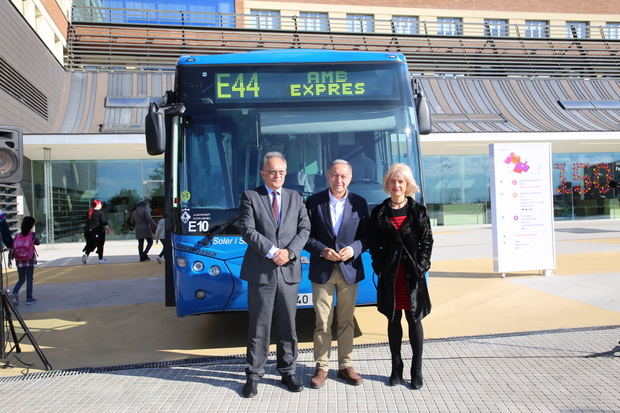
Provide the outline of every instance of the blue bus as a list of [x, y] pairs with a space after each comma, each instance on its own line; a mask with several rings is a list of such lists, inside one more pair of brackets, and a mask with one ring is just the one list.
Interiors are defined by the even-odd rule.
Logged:
[[[353, 166], [353, 179], [348, 189], [366, 198], [371, 208], [385, 198], [381, 182], [384, 173], [393, 162], [405, 162], [411, 166], [418, 181], [422, 180], [419, 133], [430, 133], [430, 117], [427, 104], [421, 92], [410, 78], [404, 56], [398, 53], [336, 51], [292, 49], [203, 56], [182, 56], [177, 61], [174, 91], [168, 91], [160, 101], [151, 103], [145, 121], [147, 151], [152, 155], [164, 154], [166, 208], [166, 232], [173, 245], [166, 259], [166, 305], [176, 306], [178, 316], [215, 312], [247, 310], [246, 284], [238, 276], [246, 247], [236, 222], [241, 192], [262, 185], [259, 169], [264, 153], [278, 151], [286, 156], [288, 169], [284, 186], [298, 191], [305, 197], [327, 188], [325, 174], [333, 159], [346, 159]], [[363, 258], [367, 275], [359, 288], [358, 305], [374, 304], [377, 300], [374, 277], [367, 252]], [[312, 306], [311, 287], [307, 274], [309, 258], [305, 252], [300, 256], [304, 275], [299, 290], [298, 307]]]

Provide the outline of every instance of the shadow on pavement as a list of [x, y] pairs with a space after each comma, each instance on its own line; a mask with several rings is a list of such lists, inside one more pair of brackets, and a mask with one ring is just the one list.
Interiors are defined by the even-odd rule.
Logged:
[[[174, 308], [164, 307], [163, 303], [147, 303], [124, 306], [53, 311], [42, 313], [31, 313], [25, 322], [55, 370], [95, 367], [105, 367], [216, 356], [244, 356], [247, 343], [247, 312], [239, 312], [208, 314], [180, 318], [176, 316]], [[315, 321], [313, 308], [298, 310], [296, 319], [298, 339], [300, 343], [312, 345]], [[42, 368], [41, 362], [30, 346], [24, 346], [24, 352], [18, 357], [25, 362], [32, 364], [35, 369]], [[362, 334], [356, 319], [354, 336], [358, 337]], [[272, 326], [272, 344], [275, 344], [275, 332]], [[16, 359], [11, 364], [19, 365]]]

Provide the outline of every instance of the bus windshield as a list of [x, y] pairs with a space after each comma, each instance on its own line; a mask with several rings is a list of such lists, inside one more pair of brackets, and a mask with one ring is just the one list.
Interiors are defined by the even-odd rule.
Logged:
[[[259, 172], [263, 156], [269, 151], [280, 151], [287, 159], [287, 173], [284, 186], [298, 191], [305, 197], [327, 188], [326, 173], [333, 159], [345, 159], [352, 165], [353, 175], [349, 190], [365, 197], [371, 206], [380, 202], [386, 197], [381, 184], [384, 173], [393, 162], [404, 162], [412, 166], [416, 180], [420, 180], [419, 153], [415, 112], [408, 88], [406, 65], [373, 63], [328, 66], [305, 65], [249, 68], [221, 67], [189, 67], [180, 72], [177, 90], [186, 109], [178, 124], [176, 206], [186, 210], [213, 214], [211, 224], [225, 221], [224, 210], [234, 214], [243, 191], [263, 184]], [[201, 233], [200, 228], [189, 229], [184, 225], [182, 233]]]

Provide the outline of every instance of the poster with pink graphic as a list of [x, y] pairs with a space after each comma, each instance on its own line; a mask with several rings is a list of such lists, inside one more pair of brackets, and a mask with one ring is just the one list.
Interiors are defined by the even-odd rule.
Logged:
[[532, 270], [539, 270], [546, 274], [551, 274], [556, 267], [553, 211], [551, 143], [503, 143], [489, 145], [491, 201], [493, 236], [493, 253], [494, 263], [493, 270], [504, 275], [508, 272]]

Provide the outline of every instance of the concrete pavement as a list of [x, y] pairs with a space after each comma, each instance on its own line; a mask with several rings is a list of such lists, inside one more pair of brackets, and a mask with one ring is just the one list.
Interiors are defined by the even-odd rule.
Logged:
[[[385, 344], [355, 346], [356, 366], [365, 378], [361, 386], [353, 387], [336, 378], [335, 370], [330, 371], [326, 385], [318, 390], [306, 388], [300, 393], [290, 393], [281, 385], [274, 363], [267, 364], [266, 374], [258, 385], [258, 395], [252, 399], [243, 399], [239, 393], [245, 379], [243, 357], [212, 358], [180, 363], [153, 363], [147, 365], [41, 373], [27, 379], [8, 378], [2, 381], [1, 402], [13, 412], [194, 412], [198, 411], [221, 412], [473, 412], [616, 412], [620, 410], [619, 378], [620, 358], [605, 354], [620, 336], [620, 328], [616, 327], [445, 339], [426, 340], [423, 372], [426, 385], [415, 392], [406, 384], [391, 387], [387, 385], [390, 365], [389, 350]], [[314, 370], [311, 351], [301, 350], [297, 373], [307, 385]], [[408, 368], [411, 352], [406, 344], [402, 351]], [[406, 369], [405, 380], [411, 377]]]
[[[381, 411], [385, 403], [406, 404], [412, 410], [529, 411], [520, 403], [508, 403], [504, 398], [516, 391], [524, 404], [530, 401], [540, 411], [579, 410], [590, 402], [592, 410], [620, 410], [620, 403], [607, 386], [620, 384], [617, 375], [602, 373], [618, 367], [618, 357], [595, 358], [582, 361], [584, 354], [609, 351], [620, 338], [619, 327], [620, 255], [620, 221], [581, 221], [556, 224], [557, 277], [542, 277], [533, 272], [510, 274], [504, 280], [492, 272], [491, 230], [489, 226], [434, 228], [435, 242], [430, 282], [433, 311], [424, 323], [428, 343], [425, 349], [425, 373], [427, 384], [420, 393], [385, 387], [389, 353], [386, 347], [385, 319], [372, 307], [357, 308], [355, 316], [361, 336], [357, 337], [356, 358], [367, 382], [360, 391], [333, 380], [333, 385], [323, 393], [307, 390], [298, 397], [280, 389], [274, 373], [261, 388], [260, 407], [272, 410], [293, 403], [298, 410], [310, 411], [313, 402], [356, 399], [356, 411]], [[80, 244], [39, 248], [41, 266], [35, 270], [35, 295], [40, 302], [32, 306], [19, 305], [19, 309], [54, 369], [83, 369], [78, 376], [60, 372], [25, 375], [28, 389], [40, 389], [25, 398], [36, 404], [20, 404], [25, 411], [43, 402], [39, 395], [47, 394], [58, 402], [38, 411], [55, 411], [62, 405], [76, 411], [99, 406], [101, 411], [135, 410], [138, 405], [149, 411], [193, 411], [195, 407], [236, 411], [258, 406], [239, 399], [236, 393], [243, 380], [242, 359], [237, 356], [245, 352], [245, 313], [239, 313], [177, 318], [173, 309], [163, 306], [163, 265], [137, 262], [136, 240], [110, 242], [106, 245], [108, 264], [80, 265]], [[304, 310], [298, 313], [298, 331], [301, 349], [312, 348], [313, 311]], [[26, 371], [14, 357], [8, 360], [14, 367], [1, 370], [5, 388]], [[41, 365], [31, 347], [24, 343], [20, 359], [33, 364], [32, 373]], [[307, 377], [313, 369], [309, 350], [302, 350], [299, 373]], [[545, 384], [557, 398], [543, 396], [528, 371], [536, 378], [547, 377]], [[587, 377], [590, 381], [583, 395], [573, 387], [571, 373], [577, 381]], [[477, 348], [482, 339], [498, 344], [491, 355], [486, 354], [487, 345]], [[86, 391], [78, 403], [69, 403], [77, 387]], [[558, 396], [564, 393], [577, 395], [570, 403]], [[571, 372], [570, 364], [578, 363], [579, 369]], [[596, 403], [589, 401], [593, 393], [599, 399]], [[14, 274], [9, 272], [9, 284], [14, 283]], [[445, 389], [458, 389], [447, 397]], [[590, 373], [590, 369], [599, 369], [602, 374]], [[125, 369], [108, 368], [127, 364]], [[548, 344], [558, 337], [558, 344]]]

